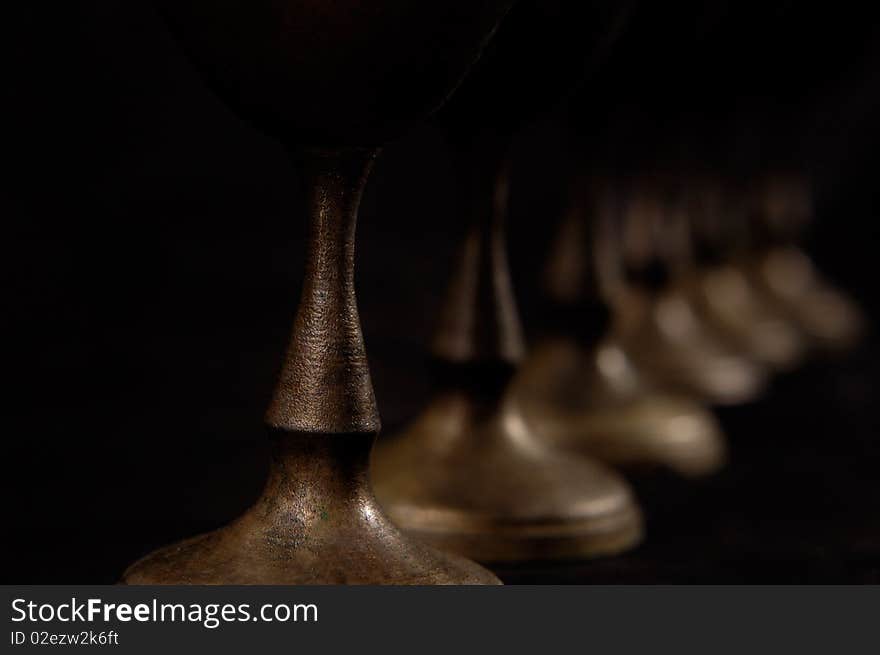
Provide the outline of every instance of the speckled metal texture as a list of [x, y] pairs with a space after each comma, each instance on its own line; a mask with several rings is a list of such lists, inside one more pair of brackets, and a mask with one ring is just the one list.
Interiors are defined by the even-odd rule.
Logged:
[[405, 536], [391, 523], [374, 500], [368, 481], [367, 468], [373, 435], [349, 434], [327, 438], [318, 434], [274, 434], [275, 442], [268, 481], [260, 498], [245, 514], [221, 529], [160, 549], [132, 565], [125, 573], [124, 582], [136, 584], [498, 584], [494, 576], [471, 562], [434, 550]]
[[366, 360], [354, 295], [354, 243], [358, 203], [376, 148], [414, 121], [424, 117], [445, 99], [476, 58], [512, 0], [447, 0], [443, 2], [396, 0], [322, 2], [318, 0], [156, 0], [172, 31], [212, 87], [242, 115], [295, 151], [305, 186], [311, 232], [302, 297], [278, 385], [266, 416], [275, 444], [270, 476], [262, 496], [248, 512], [224, 528], [156, 551], [131, 566], [122, 577], [125, 583], [148, 584], [355, 584], [498, 584], [498, 578], [471, 562], [439, 552], [406, 537], [391, 524], [371, 496], [368, 469], [370, 448], [380, 424]]
[[377, 433], [381, 426], [371, 383], [355, 297], [354, 274], [355, 231], [357, 210], [363, 187], [377, 151], [355, 149], [344, 152], [310, 150], [298, 159], [308, 195], [308, 210], [312, 218], [303, 288], [290, 343], [266, 418], [268, 426], [291, 431], [332, 434], [354, 432]]
[[443, 554], [405, 537], [386, 517], [373, 498], [368, 475], [369, 454], [379, 423], [355, 303], [353, 282], [354, 238], [358, 201], [374, 152], [356, 149], [343, 151], [302, 151], [312, 225], [303, 295], [278, 388], [267, 415], [275, 444], [270, 476], [262, 496], [248, 512], [224, 528], [157, 551], [131, 566], [123, 577], [130, 584], [435, 584], [496, 584], [494, 576], [470, 562]]

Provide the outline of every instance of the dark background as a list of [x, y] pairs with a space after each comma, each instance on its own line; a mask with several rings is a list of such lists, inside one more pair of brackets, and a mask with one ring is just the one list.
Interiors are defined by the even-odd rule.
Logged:
[[[296, 173], [280, 147], [229, 112], [200, 81], [146, 2], [52, 2], [14, 11], [4, 95], [6, 135], [2, 238], [5, 388], [1, 456], [6, 466], [2, 583], [112, 583], [135, 558], [170, 541], [221, 525], [245, 508], [262, 487], [267, 446], [261, 422], [299, 295], [304, 231]], [[870, 336], [860, 350], [842, 359], [818, 361], [779, 379], [760, 402], [719, 413], [731, 442], [731, 467], [711, 480], [686, 483], [659, 475], [634, 480], [649, 521], [646, 544], [624, 557], [515, 573], [510, 581], [585, 582], [880, 582], [880, 445], [878, 441], [878, 343]], [[630, 153], [655, 147], [684, 121], [724, 130], [732, 116], [747, 114], [765, 130], [794, 125], [785, 138], [793, 158], [815, 175], [818, 214], [808, 245], [823, 272], [854, 295], [875, 319], [879, 303], [876, 269], [880, 79], [874, 17], [824, 8], [771, 11], [742, 11], [701, 37], [679, 31], [675, 15], [638, 18], [582, 96], [587, 134], [596, 135], [624, 108], [643, 117], [642, 131], [617, 130], [612, 146]], [[449, 154], [435, 129], [425, 126], [386, 148], [365, 193], [359, 229], [357, 296], [386, 434], [417, 413], [431, 391], [424, 353], [459, 232]], [[550, 117], [524, 131], [515, 145], [509, 236], [514, 277], [526, 328], [538, 329], [539, 273], [563, 189], [558, 120]]]

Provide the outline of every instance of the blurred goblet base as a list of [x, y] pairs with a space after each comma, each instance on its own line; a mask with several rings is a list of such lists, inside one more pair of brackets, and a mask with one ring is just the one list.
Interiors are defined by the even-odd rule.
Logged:
[[462, 391], [440, 393], [406, 433], [377, 445], [373, 460], [373, 478], [377, 496], [393, 520], [410, 534], [437, 547], [486, 563], [589, 558], [619, 553], [635, 546], [642, 537], [642, 516], [628, 484], [612, 470], [594, 460], [550, 449], [540, 442], [513, 402], [504, 401], [499, 408], [481, 403]]
[[855, 347], [865, 330], [865, 319], [859, 307], [852, 299], [823, 279], [808, 256], [796, 247], [780, 247], [769, 251], [744, 267], [754, 284], [764, 292], [794, 324], [798, 326], [813, 344], [822, 350], [841, 351]]
[[617, 302], [620, 325], [616, 337], [641, 374], [651, 386], [696, 398], [711, 405], [727, 406], [743, 404], [755, 400], [764, 390], [768, 381], [768, 371], [764, 366], [732, 346], [698, 315], [690, 299], [679, 289], [673, 288], [654, 297], [635, 291], [629, 291]]
[[682, 285], [703, 318], [737, 349], [773, 370], [790, 371], [802, 362], [806, 353], [807, 343], [800, 329], [780, 307], [752, 282], [751, 278], [737, 266], [725, 265], [711, 268], [689, 277]]
[[711, 413], [687, 397], [646, 389], [624, 352], [615, 343], [605, 340], [592, 353], [584, 351], [572, 341], [556, 339], [536, 346], [521, 372], [517, 387], [517, 399], [530, 425], [546, 442], [563, 449], [591, 455], [616, 467], [632, 471], [665, 468], [685, 477], [698, 477], [716, 472], [726, 462], [726, 445], [719, 425]]

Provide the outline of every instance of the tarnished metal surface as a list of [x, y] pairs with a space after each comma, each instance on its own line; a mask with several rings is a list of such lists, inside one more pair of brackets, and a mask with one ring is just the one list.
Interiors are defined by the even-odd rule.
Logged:
[[472, 584], [497, 582], [493, 575], [469, 562], [448, 556], [405, 538], [389, 521], [373, 499], [368, 476], [369, 451], [380, 424], [364, 352], [353, 287], [354, 237], [358, 201], [374, 152], [356, 149], [345, 151], [302, 151], [312, 225], [305, 281], [290, 346], [267, 417], [275, 444], [270, 477], [262, 496], [246, 514], [227, 527], [153, 553], [130, 567], [123, 579], [131, 584], [300, 584], [315, 583]]
[[289, 431], [330, 434], [356, 432], [377, 433], [381, 426], [371, 383], [355, 298], [354, 273], [355, 224], [361, 192], [376, 152], [372, 150], [351, 150], [341, 157], [339, 152], [310, 150], [306, 156], [299, 157], [299, 167], [308, 195], [308, 211], [312, 219], [303, 287], [289, 348], [266, 417], [268, 426]]
[[435, 550], [405, 537], [384, 515], [369, 487], [367, 468], [373, 436], [365, 434], [340, 434], [330, 437], [312, 434], [276, 433], [270, 472], [266, 487], [253, 507], [226, 527], [161, 549], [132, 565], [123, 578], [127, 584], [495, 584], [496, 577], [473, 563]]
[[413, 3], [407, 0], [319, 2], [310, 0], [296, 2], [185, 0], [159, 3], [174, 32], [209, 81], [231, 105], [297, 152], [305, 186], [311, 230], [305, 280], [291, 341], [267, 417], [275, 448], [270, 475], [262, 496], [248, 512], [225, 528], [158, 550], [129, 567], [122, 581], [134, 584], [498, 584], [497, 577], [473, 563], [410, 540], [391, 524], [374, 500], [369, 483], [369, 454], [379, 423], [354, 296], [354, 238], [358, 204], [370, 164], [381, 141], [438, 106], [473, 61], [511, 0]]

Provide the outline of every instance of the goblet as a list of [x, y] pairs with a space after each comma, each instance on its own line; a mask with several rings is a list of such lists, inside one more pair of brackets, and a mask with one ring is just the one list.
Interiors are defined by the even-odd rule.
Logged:
[[584, 29], [609, 24], [595, 18], [576, 20], [584, 11], [606, 10], [613, 23], [619, 15], [614, 3], [538, 2], [518, 3], [502, 24], [488, 52], [441, 117], [455, 151], [470, 224], [452, 279], [432, 349], [437, 367], [438, 393], [414, 423], [395, 439], [381, 440], [374, 454], [374, 480], [378, 498], [394, 520], [415, 535], [445, 549], [490, 563], [598, 556], [617, 552], [633, 546], [641, 537], [641, 515], [628, 485], [613, 471], [597, 461], [551, 449], [520, 410], [513, 393], [516, 373], [525, 349], [512, 288], [504, 240], [508, 190], [507, 149], [511, 135], [524, 120], [557, 97], [582, 75], [586, 45], [592, 54], [596, 39], [585, 38]]
[[372, 495], [368, 473], [369, 454], [380, 423], [369, 374], [356, 304], [353, 278], [355, 225], [362, 190], [378, 145], [439, 106], [470, 66], [510, 2], [506, 0], [454, 0], [414, 2], [407, 0], [280, 0], [166, 0], [159, 5], [172, 30], [208, 81], [234, 108], [292, 148], [303, 175], [310, 225], [305, 281], [290, 344], [266, 419], [274, 445], [269, 477], [263, 493], [252, 508], [228, 526], [156, 551], [127, 568], [123, 581], [130, 584], [177, 583], [273, 584], [334, 583], [497, 583], [495, 576], [469, 561], [434, 550], [404, 536], [384, 514]]
[[[717, 44], [728, 30], [730, 19], [754, 21], [754, 12], [744, 11], [733, 2], [686, 2], [668, 6], [647, 3], [636, 19], [639, 48], [625, 52], [607, 76], [607, 85], [628, 101], [603, 123], [617, 129], [621, 136], [610, 143], [594, 130], [595, 121], [581, 119], [574, 124], [578, 135], [592, 147], [595, 140], [607, 144], [601, 162], [618, 170], [618, 178], [633, 188], [622, 196], [621, 237], [625, 245], [620, 263], [625, 273], [606, 296], [612, 308], [614, 335], [644, 376], [662, 387], [670, 387], [713, 403], [735, 403], [754, 397], [763, 384], [764, 368], [746, 359], [700, 316], [684, 289], [676, 287], [675, 271], [667, 265], [681, 253], [674, 252], [675, 228], [670, 218], [681, 184], [677, 174], [683, 167], [705, 158], [689, 154], [688, 134], [711, 113], [715, 94], [728, 106], [731, 76], [693, 80], [695, 53], [722, 63], [734, 49], [719, 50]], [[591, 98], [585, 97], [579, 103], [587, 117]], [[595, 155], [590, 153], [588, 161], [596, 162]], [[650, 49], [652, 57], [643, 56]]]
[[464, 243], [433, 344], [433, 352], [438, 364], [438, 392], [427, 408], [402, 435], [379, 443], [375, 451], [373, 472], [377, 496], [394, 520], [412, 533], [439, 546], [486, 563], [598, 556], [618, 552], [636, 544], [641, 534], [640, 514], [628, 486], [618, 475], [598, 462], [551, 449], [523, 412], [514, 394], [516, 371], [525, 351], [504, 249], [503, 219], [507, 189], [505, 174], [473, 156], [471, 166], [482, 170], [471, 178], [470, 205], [475, 220]]
[[681, 216], [685, 224], [682, 254], [677, 263], [679, 284], [691, 298], [699, 315], [738, 350], [773, 370], [790, 370], [803, 360], [806, 345], [802, 334], [784, 312], [762, 292], [747, 273], [732, 260], [743, 243], [742, 234], [748, 222], [743, 192], [709, 176], [692, 176], [687, 180], [686, 195]]
[[620, 260], [623, 271], [610, 293], [615, 315], [615, 334], [638, 367], [663, 387], [677, 390], [716, 405], [732, 405], [751, 401], [762, 391], [769, 375], [765, 366], [746, 356], [719, 334], [715, 328], [701, 317], [685, 285], [676, 284], [668, 263], [681, 255], [674, 250], [681, 244], [670, 224], [670, 207], [660, 194], [644, 185], [632, 194], [623, 209]]
[[823, 278], [808, 255], [798, 244], [799, 235], [812, 218], [812, 195], [804, 177], [791, 173], [777, 173], [766, 176], [756, 194], [753, 217], [756, 221], [755, 252], [739, 264], [751, 282], [756, 285], [787, 319], [800, 329], [813, 345], [826, 350], [844, 350], [855, 345], [863, 332], [865, 321], [861, 311], [854, 301]]
[[725, 460], [725, 443], [720, 427], [710, 412], [685, 395], [651, 389], [626, 352], [610, 332], [611, 314], [603, 298], [603, 257], [608, 251], [609, 227], [614, 218], [615, 199], [609, 181], [577, 176], [571, 189], [569, 207], [564, 216], [548, 260], [545, 283], [548, 302], [544, 315], [552, 318], [547, 335], [531, 353], [517, 384], [517, 397], [525, 416], [553, 445], [590, 454], [616, 466], [632, 469], [666, 468], [685, 476], [707, 475], [719, 469]]

